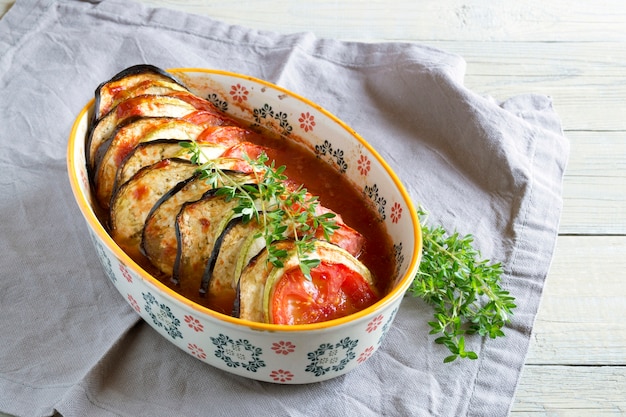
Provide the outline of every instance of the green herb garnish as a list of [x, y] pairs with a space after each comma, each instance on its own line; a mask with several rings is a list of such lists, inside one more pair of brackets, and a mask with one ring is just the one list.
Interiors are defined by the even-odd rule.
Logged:
[[465, 335], [477, 334], [494, 338], [504, 336], [503, 327], [508, 321], [515, 306], [513, 297], [499, 286], [499, 282], [503, 271], [499, 263], [491, 264], [486, 260], [482, 260], [479, 252], [474, 247], [472, 234], [461, 237], [458, 233], [448, 234], [442, 226], [431, 227], [426, 224], [426, 213], [420, 206], [418, 213], [422, 225], [423, 251], [420, 267], [409, 290], [413, 295], [423, 299], [434, 308], [434, 321], [428, 323], [431, 328], [430, 334], [443, 334], [434, 341], [446, 346], [451, 353], [443, 362], [451, 362], [458, 358], [477, 359], [477, 353], [466, 349]]
[[311, 195], [301, 186], [296, 188], [290, 187], [284, 174], [285, 166], [276, 167], [273, 160], [270, 164], [267, 154], [263, 153], [254, 160], [244, 155], [244, 159], [249, 163], [256, 178], [255, 184], [242, 183], [237, 177], [219, 168], [215, 160], [210, 160], [203, 155], [201, 147], [194, 141], [179, 143], [191, 155], [190, 159], [192, 163], [198, 164], [201, 178], [214, 188], [218, 188], [217, 195], [222, 195], [228, 200], [237, 200], [237, 204], [233, 210], [235, 214], [239, 215], [244, 223], [254, 220], [261, 226], [261, 230], [256, 237], [263, 237], [268, 251], [268, 262], [279, 268], [284, 266], [283, 261], [288, 255], [287, 251], [278, 247], [277, 242], [288, 239], [294, 241], [300, 268], [306, 278], [311, 280], [311, 270], [320, 264], [320, 260], [309, 256], [314, 250], [315, 246], [314, 242], [320, 230], [327, 241], [338, 227], [334, 219], [336, 215], [331, 212], [318, 213], [319, 202], [317, 197]]

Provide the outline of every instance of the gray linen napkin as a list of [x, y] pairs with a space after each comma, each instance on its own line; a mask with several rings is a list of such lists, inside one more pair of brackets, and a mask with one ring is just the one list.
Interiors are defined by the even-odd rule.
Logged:
[[[287, 36], [223, 24], [208, 18], [144, 6], [123, 0], [85, 1], [17, 0], [0, 25], [0, 411], [25, 416], [47, 416], [57, 411], [64, 416], [199, 416], [203, 415], [344, 416], [502, 416], [508, 413], [523, 364], [556, 237], [561, 207], [562, 177], [569, 149], [550, 99], [541, 95], [518, 96], [502, 103], [477, 95], [463, 86], [465, 63], [460, 57], [410, 43], [365, 44], [319, 39], [308, 33]], [[96, 85], [127, 66], [146, 62], [162, 67], [205, 67], [236, 71], [269, 80], [321, 104], [353, 127], [381, 153], [403, 180], [414, 200], [427, 206], [432, 220], [462, 233], [473, 233], [484, 256], [505, 264], [504, 286], [517, 298], [518, 308], [505, 338], [494, 340], [471, 339], [469, 343], [479, 354], [479, 360], [442, 364], [446, 352], [427, 333], [432, 310], [418, 299], [406, 297], [395, 322], [379, 352], [348, 375], [327, 382], [302, 386], [283, 386], [252, 381], [219, 371], [180, 351], [142, 322], [105, 278], [70, 190], [65, 167], [65, 146], [74, 116], [92, 96]]]

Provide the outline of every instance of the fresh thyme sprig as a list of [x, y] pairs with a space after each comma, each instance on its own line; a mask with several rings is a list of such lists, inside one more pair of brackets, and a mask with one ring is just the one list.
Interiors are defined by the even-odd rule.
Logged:
[[465, 335], [477, 334], [494, 338], [504, 336], [502, 329], [509, 320], [515, 306], [513, 297], [499, 286], [499, 282], [503, 271], [499, 263], [491, 264], [486, 260], [481, 260], [480, 254], [473, 246], [473, 238], [470, 234], [462, 237], [457, 233], [449, 235], [442, 226], [430, 226], [426, 224], [427, 213], [420, 206], [418, 213], [422, 225], [423, 251], [420, 267], [409, 290], [413, 295], [423, 299], [434, 308], [434, 320], [428, 323], [431, 328], [430, 334], [443, 334], [434, 341], [445, 346], [452, 354], [444, 358], [444, 362], [451, 362], [458, 358], [476, 359], [478, 356], [474, 351], [466, 350]]
[[241, 217], [244, 224], [253, 220], [260, 224], [261, 230], [256, 237], [263, 237], [268, 251], [268, 262], [279, 268], [284, 266], [283, 260], [288, 256], [288, 252], [275, 244], [288, 238], [294, 242], [301, 271], [307, 279], [311, 280], [311, 270], [320, 264], [320, 260], [310, 256], [315, 247], [314, 242], [320, 230], [327, 241], [338, 227], [334, 219], [335, 214], [331, 212], [318, 213], [319, 202], [317, 197], [311, 195], [301, 186], [295, 189], [288, 185], [284, 166], [276, 167], [273, 160], [270, 164], [268, 155], [263, 152], [254, 160], [244, 154], [244, 159], [249, 163], [256, 178], [255, 184], [243, 183], [230, 173], [219, 168], [215, 161], [209, 159], [203, 154], [202, 149], [195, 141], [179, 143], [190, 155], [191, 162], [199, 165], [200, 177], [213, 187], [218, 189], [217, 194], [223, 196], [228, 200], [237, 199], [237, 204], [233, 210], [235, 214]]

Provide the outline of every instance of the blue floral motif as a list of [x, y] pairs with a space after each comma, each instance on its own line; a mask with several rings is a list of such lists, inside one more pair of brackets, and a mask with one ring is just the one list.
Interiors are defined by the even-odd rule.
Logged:
[[228, 102], [224, 100], [221, 100], [219, 96], [217, 94], [213, 93], [207, 96], [207, 100], [213, 104], [217, 109], [223, 112], [227, 112], [228, 110]]
[[377, 342], [378, 345], [380, 346], [391, 325], [392, 322], [398, 310], [397, 306], [388, 317], [388, 318], [384, 325], [383, 325], [381, 333]]
[[381, 196], [379, 196], [379, 192], [377, 184], [372, 185], [371, 187], [366, 185], [364, 188], [364, 192], [365, 196], [369, 198], [377, 207], [377, 209], [382, 221], [386, 220], [385, 207], [387, 202], [385, 198]]
[[159, 303], [154, 296], [154, 295], [149, 292], [147, 293], [142, 293], [144, 300], [146, 303], [144, 309], [150, 316], [152, 318], [154, 325], [165, 330], [168, 335], [174, 339], [179, 338], [183, 338], [182, 334], [179, 328], [180, 326], [180, 320], [172, 313], [171, 308], [163, 303]]
[[256, 122], [256, 123], [261, 124], [262, 120], [265, 119], [270, 118], [270, 119], [274, 117], [274, 112], [272, 108], [269, 104], [265, 103], [262, 108], [257, 108], [253, 109], [253, 115]]
[[279, 133], [284, 136], [288, 136], [292, 133], [293, 129], [291, 125], [288, 120], [288, 114], [281, 111], [276, 113], [270, 105], [266, 103], [262, 107], [253, 109], [253, 116], [257, 125], [262, 125], [262, 120], [275, 120], [279, 122], [279, 126], [281, 130]]
[[397, 244], [394, 244], [393, 247], [396, 264], [395, 276], [398, 277], [399, 273], [399, 270], [401, 266], [404, 262], [404, 257], [402, 241]]
[[114, 272], [109, 258], [107, 256], [104, 248], [100, 241], [96, 237], [96, 236], [90, 233], [92, 241], [96, 250], [96, 252], [104, 269], [107, 276], [112, 283], [117, 283], [117, 277]]
[[279, 112], [273, 117], [280, 122], [279, 123], [279, 124], [281, 128], [281, 134], [285, 136], [286, 136], [290, 135], [293, 129], [291, 125], [288, 122], [287, 118], [287, 114], [283, 112]]
[[[356, 357], [354, 350], [358, 345], [359, 341], [346, 337], [335, 344], [327, 343], [322, 343], [315, 351], [307, 353], [307, 358], [311, 361], [304, 370], [310, 372], [319, 377], [332, 370], [336, 372], [343, 370], [348, 363]], [[340, 359], [340, 350], [344, 350], [344, 357]]]
[[315, 146], [315, 152], [318, 157], [322, 156], [326, 156], [330, 157], [330, 162], [336, 164], [338, 168], [340, 173], [344, 173], [348, 170], [348, 165], [344, 158], [344, 151], [340, 149], [334, 149], [329, 141], [325, 140], [323, 144]]
[[211, 337], [210, 339], [217, 348], [214, 353], [216, 357], [224, 361], [228, 367], [233, 368], [241, 367], [251, 372], [257, 372], [258, 369], [266, 366], [265, 362], [259, 358], [262, 356], [262, 349], [255, 346], [245, 339], [235, 340], [221, 333], [218, 337]]

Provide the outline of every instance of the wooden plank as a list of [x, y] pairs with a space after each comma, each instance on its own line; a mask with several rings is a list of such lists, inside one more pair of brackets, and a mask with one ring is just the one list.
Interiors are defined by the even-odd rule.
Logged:
[[592, 7], [582, 0], [576, 2], [532, 0], [522, 2], [515, 0], [504, 0], [496, 2], [485, 2], [481, 0], [448, 0], [443, 4], [439, 2], [404, 2], [401, 7], [391, 7], [386, 0], [369, 0], [366, 7], [361, 0], [322, 0], [314, 2], [296, 2], [289, 0], [267, 0], [228, 2], [213, 0], [209, 1], [163, 0], [140, 0], [153, 5], [179, 9], [194, 13], [207, 15], [225, 22], [244, 25], [259, 29], [288, 33], [313, 30], [319, 37], [353, 40], [455, 40], [496, 41], [508, 40], [529, 41], [592, 41], [621, 41], [625, 39], [624, 27], [626, 15], [622, 0], [597, 0]]
[[[489, 33], [489, 26], [483, 32], [474, 26], [487, 18], [487, 14], [502, 15], [502, 26], [521, 26], [539, 24], [515, 19], [515, 14], [524, 15], [520, 8], [531, 10], [540, 8], [537, 1], [522, 5], [508, 0], [487, 6], [469, 5], [469, 9], [486, 8], [490, 13], [468, 13], [467, 29], [462, 33], [454, 34], [454, 24], [430, 29], [427, 34], [417, 33], [400, 38], [422, 43], [461, 55], [468, 63], [465, 85], [482, 95], [489, 95], [502, 100], [518, 94], [535, 93], [545, 94], [553, 97], [555, 107], [562, 119], [565, 130], [626, 130], [626, 107], [623, 102], [626, 92], [623, 73], [626, 73], [626, 49], [618, 43], [626, 40], [626, 32], [621, 25], [617, 31], [610, 31], [611, 24], [604, 21], [602, 26], [596, 26], [600, 17], [589, 10], [576, 10], [578, 1], [564, 7], [565, 2], [553, 2], [568, 10], [555, 21], [549, 20], [551, 6], [541, 2], [541, 9], [549, 9], [541, 14], [556, 34], [569, 31], [564, 26], [569, 18], [579, 17], [579, 36], [586, 36], [582, 42], [571, 42], [572, 38], [556, 39], [543, 32], [541, 39], [518, 37], [487, 38], [498, 42], [486, 42], [483, 38], [475, 39], [474, 33]], [[399, 14], [388, 11], [382, 2], [370, 2], [366, 11], [357, 0], [343, 0], [340, 7], [334, 2], [319, 2], [308, 14], [305, 6], [295, 6], [287, 0], [261, 1], [252, 6], [246, 2], [187, 2], [168, 0], [142, 0], [142, 2], [199, 13], [260, 29], [276, 30], [280, 32], [296, 32], [313, 28], [318, 36], [325, 36], [326, 24], [338, 28], [350, 37], [373, 41], [399, 39], [386, 31], [404, 27], [414, 28], [421, 31], [424, 23], [433, 23], [428, 17], [432, 14], [466, 7], [466, 2], [454, 1], [445, 9], [421, 3], [418, 9]], [[617, 10], [607, 18], [626, 24], [626, 12], [619, 12], [618, 1], [606, 1], [594, 6], [593, 10]], [[609, 30], [613, 35], [595, 39], [599, 31]], [[449, 21], [453, 16], [445, 15], [434, 22]], [[587, 23], [596, 29], [587, 33], [584, 28]], [[326, 22], [329, 16], [343, 23]], [[382, 26], [379, 30], [368, 28], [373, 24]], [[6, 7], [12, 2], [1, 0], [0, 4]], [[329, 37], [342, 38], [338, 33], [331, 33]], [[252, 7], [256, 13], [244, 13]], [[410, 18], [420, 24], [403, 21]], [[402, 19], [391, 25], [393, 19]], [[310, 21], [317, 15], [319, 20]], [[368, 30], [362, 29], [367, 22]], [[383, 18], [391, 13], [393, 17]]]
[[535, 366], [531, 365], [524, 368], [518, 387], [510, 416], [557, 416], [561, 417], [578, 416], [623, 416], [626, 411], [626, 367], [621, 366], [597, 367], [553, 366]]
[[626, 92], [624, 77], [626, 70], [626, 49], [619, 42], [474, 42], [465, 40], [453, 42], [429, 42], [425, 44], [462, 56], [467, 62], [465, 85], [479, 94], [492, 96], [501, 101], [518, 94], [537, 93], [551, 96], [566, 130], [626, 131], [626, 107], [623, 102]]
[[583, 176], [579, 177], [567, 175], [565, 179], [563, 194], [564, 204], [561, 220], [561, 233], [576, 234], [609, 234], [622, 235], [626, 233], [626, 196], [624, 190], [626, 184], [624, 175], [612, 177], [608, 176]]
[[563, 195], [564, 205], [561, 218], [560, 233], [568, 234], [626, 235], [626, 132], [599, 132], [566, 132], [566, 136], [570, 141], [571, 147], [569, 163], [565, 174]]
[[[543, 77], [489, 76], [476, 76], [470, 73], [466, 77], [465, 85], [479, 94], [492, 96], [500, 101], [519, 94], [536, 93], [552, 97], [554, 106], [562, 121], [564, 129], [570, 131], [593, 130], [604, 131], [626, 131], [626, 107], [622, 99], [626, 96], [626, 86], [623, 76], [617, 77], [566, 77], [558, 76], [556, 72], [551, 73], [547, 72]], [[616, 48], [624, 46], [615, 43]]]
[[468, 63], [467, 72], [476, 76], [487, 77], [501, 77], [505, 76], [544, 80], [555, 79], [582, 78], [589, 79], [609, 77], [623, 77], [626, 66], [626, 48], [615, 48], [621, 42], [580, 42], [562, 41], [526, 42], [518, 40], [510, 41], [486, 42], [462, 40], [452, 41], [430, 41], [420, 42], [432, 47], [463, 56]]
[[542, 301], [536, 320], [526, 363], [533, 365], [623, 365], [626, 358], [626, 278], [626, 236], [559, 236], [550, 274], [547, 279]]

